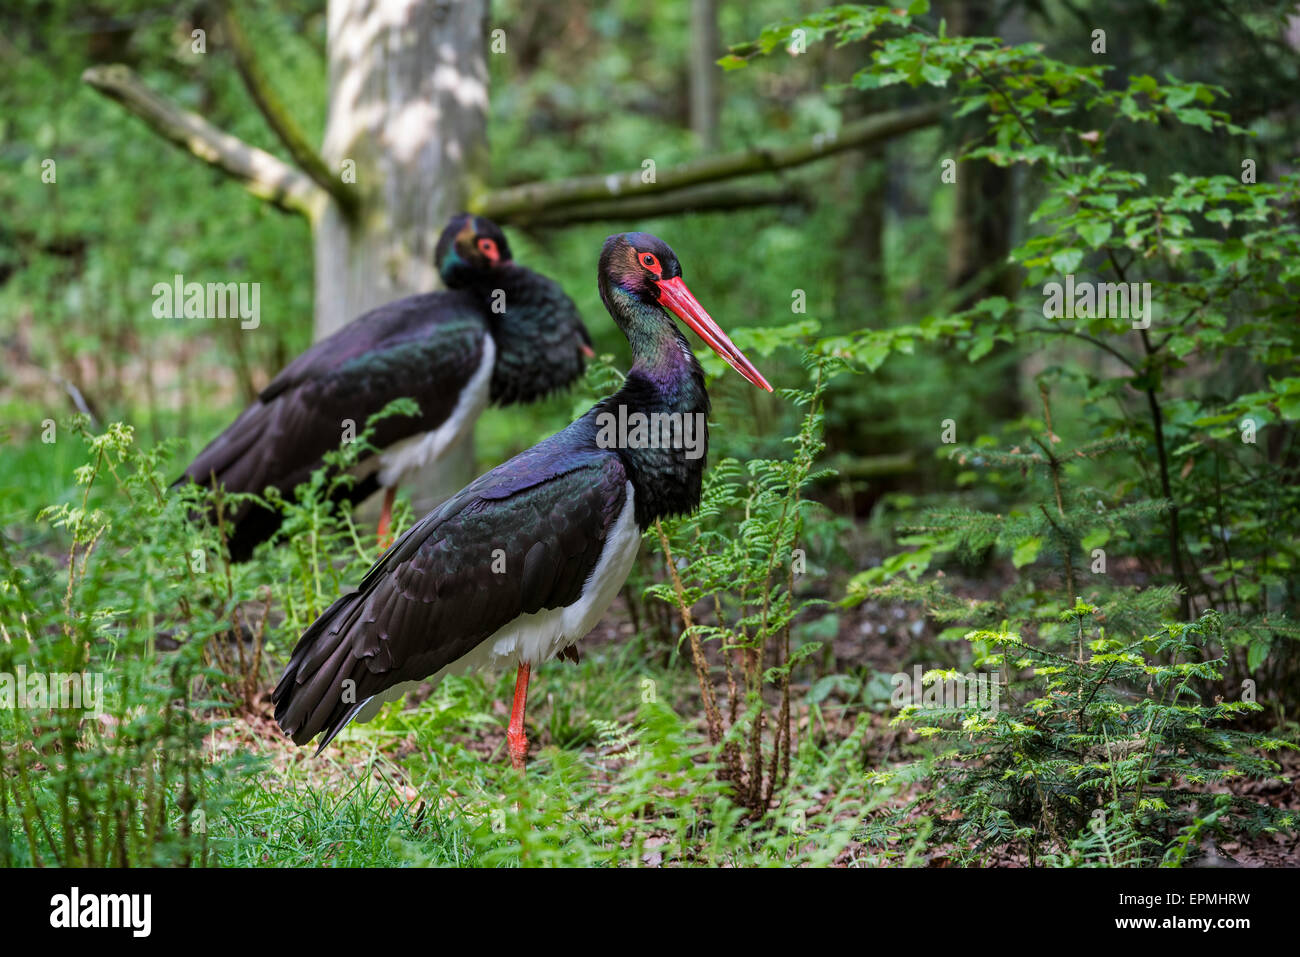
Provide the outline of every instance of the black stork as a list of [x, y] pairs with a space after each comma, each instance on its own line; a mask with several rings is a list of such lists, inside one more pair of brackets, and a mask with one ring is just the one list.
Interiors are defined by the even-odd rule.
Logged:
[[[589, 336], [573, 301], [550, 279], [513, 262], [507, 240], [497, 225], [484, 218], [462, 214], [452, 217], [436, 245], [435, 256], [446, 290], [403, 298], [370, 311], [319, 342], [288, 365], [226, 430], [193, 459], [181, 480], [224, 486], [227, 491], [259, 493], [274, 485], [286, 498], [322, 464], [324, 454], [339, 447], [347, 429], [359, 430], [394, 398], [410, 397], [420, 405], [419, 417], [391, 416], [377, 425], [372, 444], [382, 452], [357, 466], [357, 480], [343, 493], [354, 505], [382, 488], [385, 493], [378, 530], [381, 543], [386, 541], [396, 486], [407, 476], [438, 459], [470, 430], [485, 406], [534, 401], [571, 384], [583, 371], [583, 357], [592, 355]], [[242, 562], [280, 527], [281, 513], [247, 502], [229, 516], [231, 558]]]
[[[297, 745], [323, 734], [317, 754], [354, 718], [365, 720], [420, 681], [470, 669], [518, 668], [507, 740], [512, 763], [522, 770], [528, 749], [523, 724], [531, 668], [570, 649], [596, 625], [626, 579], [643, 533], [657, 518], [693, 512], [699, 503], [707, 442], [705, 424], [710, 406], [700, 365], [669, 313], [678, 317], [748, 381], [770, 392], [768, 383], [689, 292], [673, 250], [653, 235], [636, 232], [611, 236], [602, 247], [598, 284], [604, 305], [630, 341], [633, 363], [622, 387], [563, 430], [485, 474], [412, 526], [372, 568], [354, 591], [338, 599], [303, 633], [273, 694], [276, 721]], [[632, 430], [624, 438], [608, 427], [614, 421], [636, 422], [635, 413], [669, 424], [691, 415], [704, 441], [693, 450]]]

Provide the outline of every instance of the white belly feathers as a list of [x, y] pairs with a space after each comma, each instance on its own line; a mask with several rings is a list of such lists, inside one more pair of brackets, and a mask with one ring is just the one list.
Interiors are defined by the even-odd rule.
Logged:
[[492, 336], [485, 333], [481, 363], [463, 390], [451, 415], [437, 429], [401, 440], [379, 454], [378, 481], [382, 487], [390, 487], [437, 459], [450, 447], [472, 430], [475, 422], [487, 405], [496, 349]]

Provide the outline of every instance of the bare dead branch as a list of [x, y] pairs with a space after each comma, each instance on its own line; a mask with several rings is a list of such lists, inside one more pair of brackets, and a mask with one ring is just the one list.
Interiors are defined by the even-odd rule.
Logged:
[[943, 112], [939, 105], [929, 105], [874, 114], [839, 131], [798, 144], [773, 148], [756, 148], [708, 157], [677, 166], [657, 170], [652, 182], [643, 182], [643, 170], [532, 183], [479, 194], [470, 201], [470, 211], [501, 221], [524, 215], [540, 219], [542, 213], [592, 202], [616, 203], [748, 175], [799, 166], [845, 150], [863, 147], [936, 123]]
[[248, 191], [281, 209], [315, 219], [326, 194], [303, 173], [274, 156], [219, 129], [197, 114], [183, 109], [153, 91], [127, 66], [116, 64], [89, 68], [82, 73], [82, 80], [139, 117], [157, 134], [243, 184]]
[[233, 0], [219, 3], [224, 34], [237, 70], [247, 91], [270, 127], [301, 171], [332, 196], [349, 219], [355, 218], [360, 208], [360, 201], [355, 190], [344, 183], [340, 175], [332, 173], [317, 150], [312, 147], [262, 69], [257, 55], [242, 26]]
[[704, 211], [732, 210], [769, 205], [810, 205], [810, 198], [800, 189], [789, 186], [755, 186], [722, 182], [683, 189], [665, 194], [637, 195], [619, 199], [593, 202], [540, 211], [528, 210], [497, 217], [496, 222], [523, 227], [557, 227], [577, 223], [614, 220], [640, 219]]

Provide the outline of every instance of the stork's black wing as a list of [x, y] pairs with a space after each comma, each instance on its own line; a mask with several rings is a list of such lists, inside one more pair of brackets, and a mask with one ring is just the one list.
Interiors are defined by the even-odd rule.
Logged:
[[345, 725], [365, 700], [399, 683], [429, 677], [466, 654], [492, 634], [521, 615], [572, 604], [582, 593], [626, 500], [626, 472], [618, 454], [579, 440], [590, 423], [583, 418], [564, 431], [479, 478], [408, 531], [369, 572], [357, 590], [337, 600], [302, 636], [275, 691], [276, 720], [299, 745], [325, 731], [322, 747]]
[[[285, 368], [246, 410], [193, 460], [184, 477], [206, 485], [214, 480], [229, 491], [260, 493], [270, 485], [287, 495], [321, 465], [324, 454], [338, 447], [349, 428], [359, 433], [367, 419], [398, 397], [411, 397], [420, 405], [420, 416], [391, 416], [378, 425], [372, 441], [379, 449], [437, 427], [451, 415], [463, 389], [482, 361], [487, 324], [480, 305], [468, 295], [452, 291], [409, 297], [370, 311], [309, 349]], [[230, 548], [234, 558], [245, 559], [256, 545], [270, 536], [279, 525], [279, 514], [247, 504], [234, 514]], [[372, 483], [354, 490], [353, 498], [363, 497], [374, 489]]]

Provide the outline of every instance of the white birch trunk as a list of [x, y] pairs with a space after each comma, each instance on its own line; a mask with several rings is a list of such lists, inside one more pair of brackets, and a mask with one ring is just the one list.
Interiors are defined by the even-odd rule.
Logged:
[[[321, 338], [367, 310], [397, 298], [436, 289], [439, 285], [433, 254], [437, 238], [448, 217], [462, 210], [472, 186], [486, 177], [487, 144], [486, 0], [330, 0], [328, 11], [329, 75], [329, 115], [322, 152], [327, 165], [341, 176], [354, 175], [362, 212], [352, 223], [331, 203], [315, 224], [315, 338]], [[463, 486], [474, 474], [473, 440], [449, 451], [437, 475], [421, 474], [409, 490], [418, 512]]]

